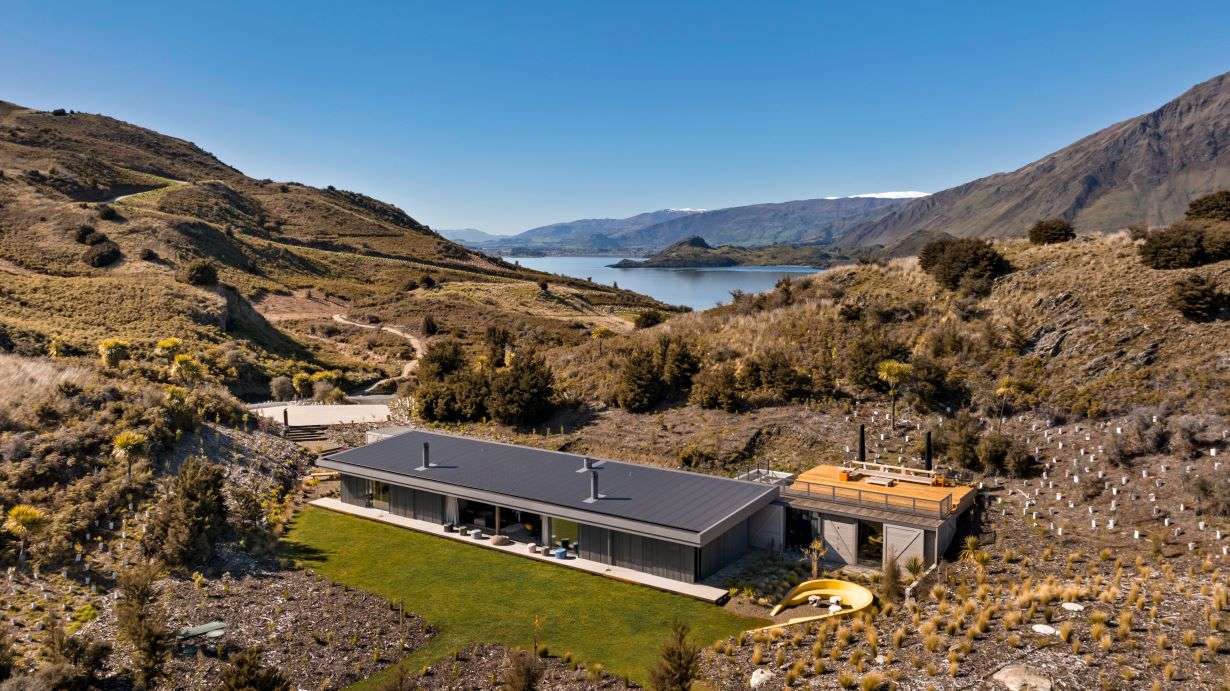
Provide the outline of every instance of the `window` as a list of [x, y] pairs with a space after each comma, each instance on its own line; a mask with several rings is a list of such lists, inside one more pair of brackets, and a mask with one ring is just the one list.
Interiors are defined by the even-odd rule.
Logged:
[[381, 510], [388, 511], [390, 504], [390, 487], [388, 484], [376, 481], [370, 481], [371, 503], [371, 507]]

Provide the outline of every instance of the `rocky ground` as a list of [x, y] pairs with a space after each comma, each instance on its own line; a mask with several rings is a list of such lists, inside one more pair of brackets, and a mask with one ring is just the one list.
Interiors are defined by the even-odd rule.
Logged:
[[[500, 688], [510, 664], [509, 659], [511, 652], [508, 648], [492, 645], [471, 646], [450, 659], [429, 666], [416, 680], [420, 688], [456, 691]], [[640, 688], [635, 685], [606, 673], [600, 665], [586, 666], [558, 657], [540, 659], [542, 676], [536, 688], [540, 691], [563, 690], [595, 690]]]
[[[225, 659], [235, 651], [254, 646], [262, 647], [264, 662], [276, 668], [299, 689], [339, 689], [367, 677], [424, 644], [432, 633], [419, 617], [405, 612], [378, 597], [329, 582], [309, 572], [296, 570], [266, 570], [242, 555], [230, 554], [226, 569], [218, 579], [165, 579], [159, 584], [168, 627], [175, 631], [215, 621], [226, 623], [226, 634], [217, 640], [193, 639], [180, 642], [172, 659], [166, 688], [195, 689], [216, 687]], [[114, 641], [115, 618], [110, 607], [100, 618], [83, 628], [83, 634]], [[109, 664], [118, 671], [128, 664], [127, 649], [118, 646]]]

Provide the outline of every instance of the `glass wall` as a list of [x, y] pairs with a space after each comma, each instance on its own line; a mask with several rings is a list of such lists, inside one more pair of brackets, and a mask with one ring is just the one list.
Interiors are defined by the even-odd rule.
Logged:
[[550, 537], [552, 546], [561, 546], [571, 551], [576, 551], [579, 543], [579, 527], [577, 523], [568, 520], [556, 518], [551, 518], [549, 524], [551, 533]]

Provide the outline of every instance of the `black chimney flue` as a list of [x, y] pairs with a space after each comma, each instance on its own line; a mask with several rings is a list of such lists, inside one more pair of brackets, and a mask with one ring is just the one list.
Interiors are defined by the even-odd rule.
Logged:
[[858, 444], [858, 462], [866, 462], [865, 426], [864, 423], [859, 425]]
[[929, 471], [933, 470], [933, 457], [932, 432], [928, 430], [925, 436], [924, 468]]
[[415, 470], [425, 470], [431, 467], [430, 455], [428, 442], [423, 442], [422, 447], [422, 464]]

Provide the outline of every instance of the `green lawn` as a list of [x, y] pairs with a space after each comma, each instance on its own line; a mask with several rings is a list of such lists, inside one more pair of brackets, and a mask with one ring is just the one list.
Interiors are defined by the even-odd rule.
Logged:
[[314, 569], [333, 580], [383, 596], [391, 602], [404, 601], [407, 611], [419, 614], [440, 631], [429, 644], [402, 661], [415, 670], [473, 642], [496, 643], [531, 647], [534, 616], [542, 617], [541, 641], [555, 654], [570, 652], [577, 661], [602, 663], [609, 671], [644, 682], [673, 621], [687, 622], [698, 642], [708, 644], [764, 622], [734, 615], [721, 608], [692, 599], [417, 532], [309, 506], [297, 515], [286, 538], [286, 549], [301, 566]]

